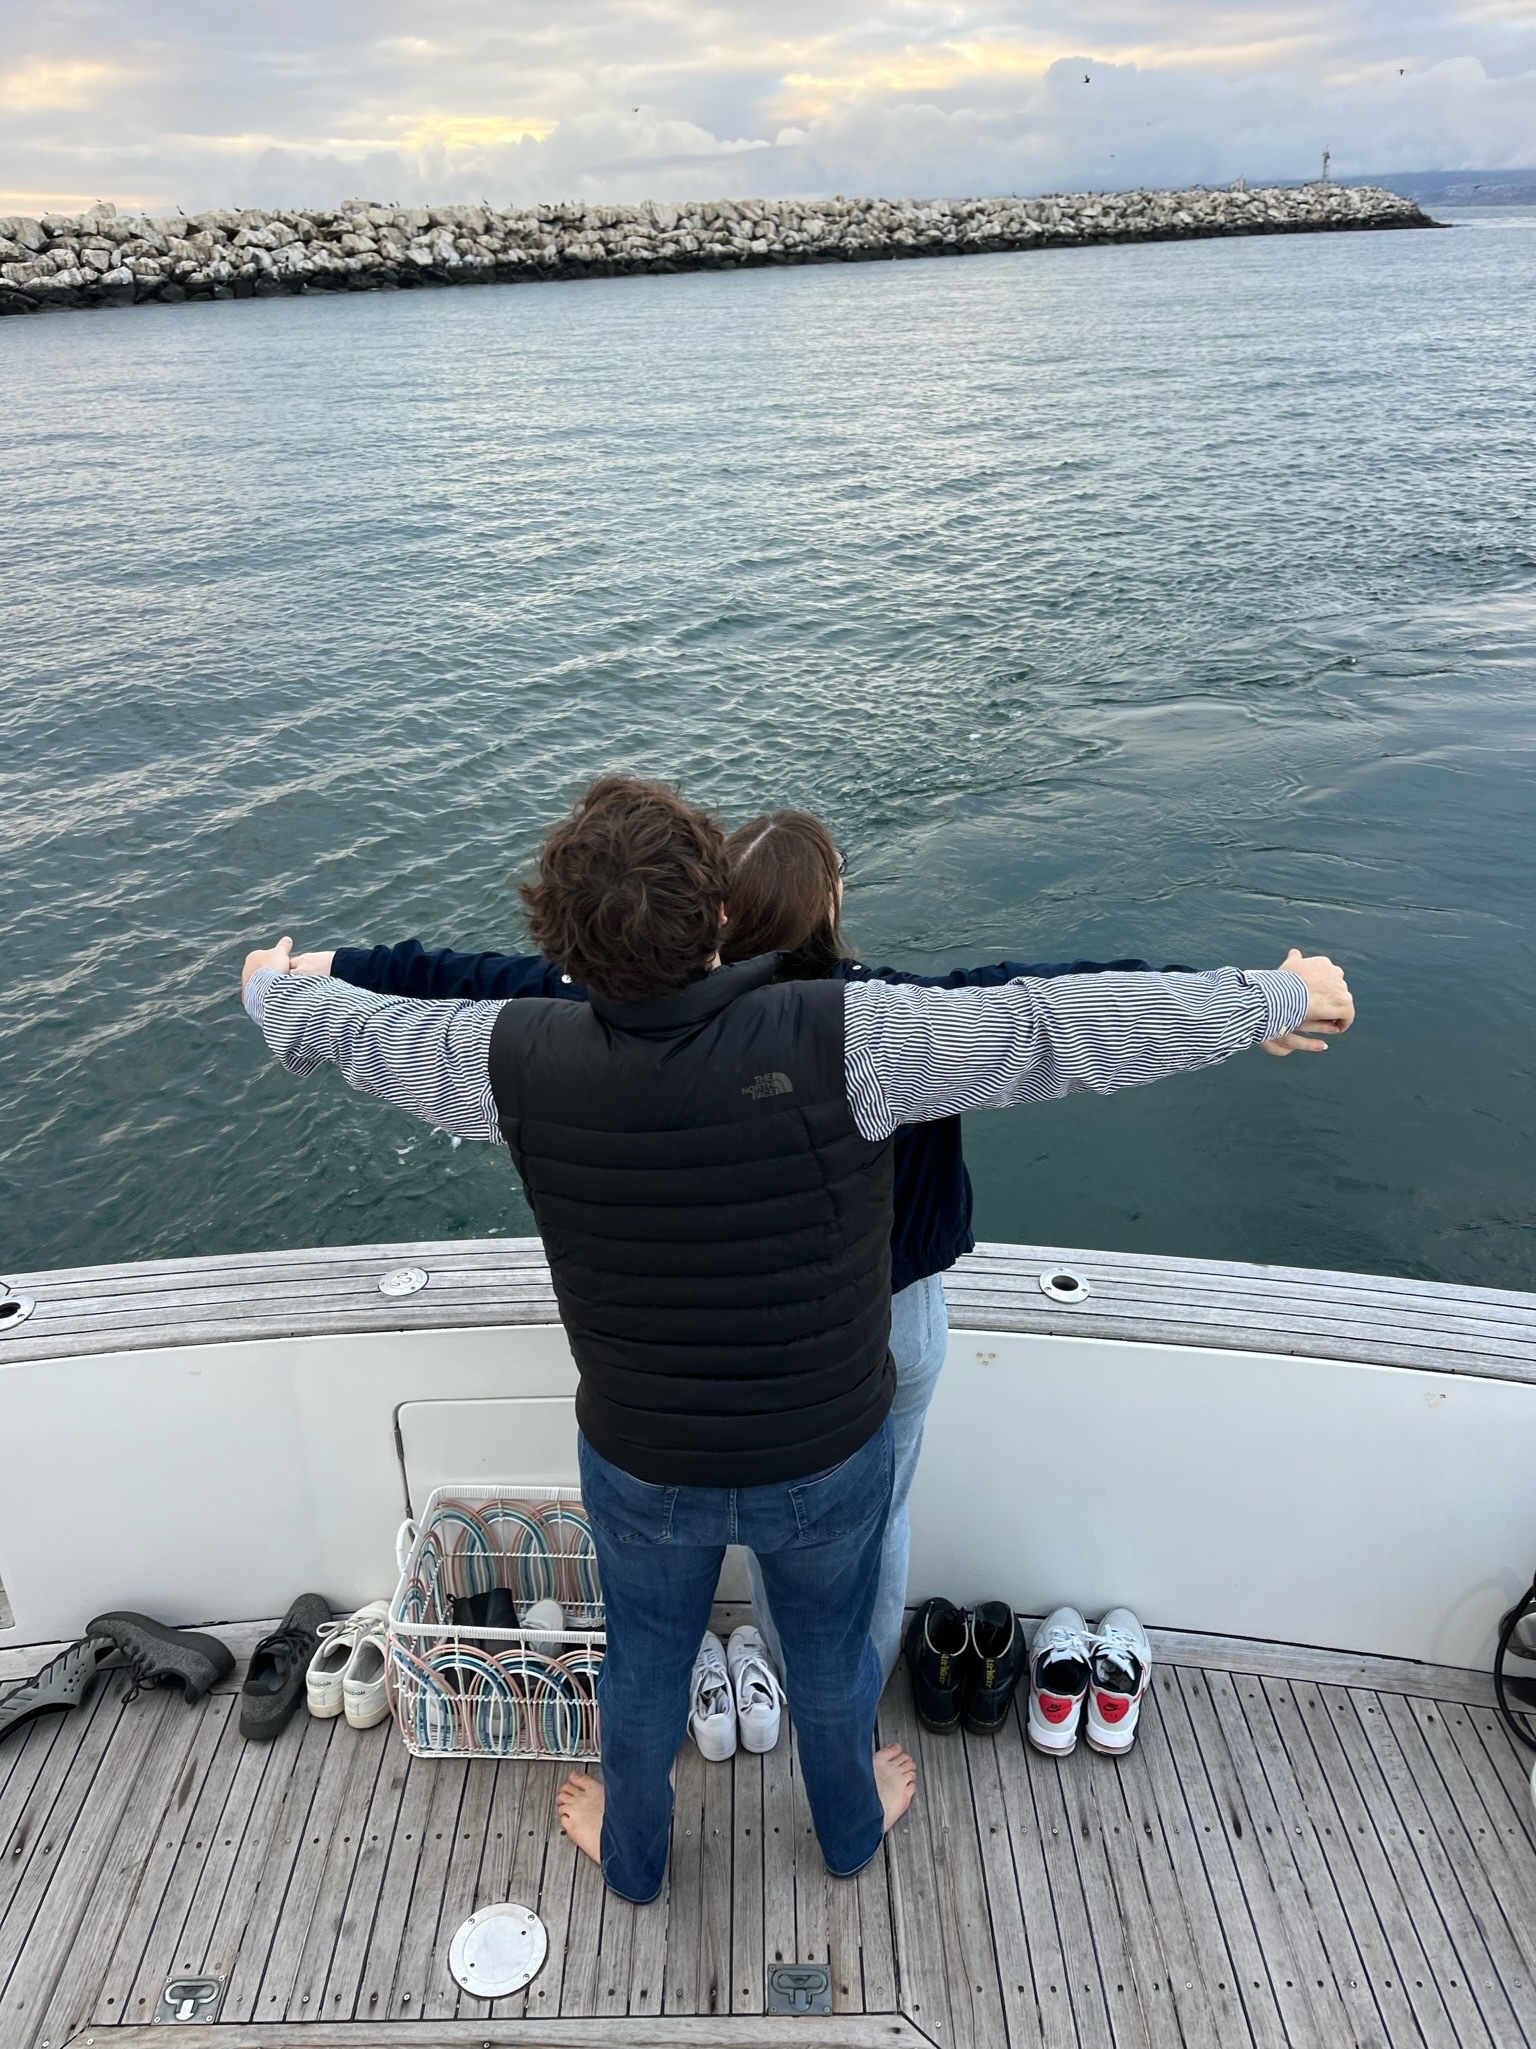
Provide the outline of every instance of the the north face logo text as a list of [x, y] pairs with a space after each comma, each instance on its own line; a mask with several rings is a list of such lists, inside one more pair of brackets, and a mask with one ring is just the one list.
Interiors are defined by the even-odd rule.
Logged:
[[750, 1084], [742, 1089], [742, 1094], [757, 1101], [792, 1093], [794, 1085], [788, 1076], [781, 1072], [775, 1071], [757, 1075]]

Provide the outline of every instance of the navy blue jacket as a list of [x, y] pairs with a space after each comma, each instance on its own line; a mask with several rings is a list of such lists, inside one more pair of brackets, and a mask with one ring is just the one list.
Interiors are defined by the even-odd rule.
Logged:
[[[894, 1220], [892, 1238], [892, 1293], [947, 1268], [973, 1247], [971, 1183], [963, 1159], [960, 1117], [955, 1116], [897, 1129], [894, 1150]], [[585, 1002], [588, 991], [543, 957], [427, 950], [412, 939], [393, 948], [341, 948], [334, 953], [332, 972], [339, 979], [380, 993], [427, 999], [501, 1000], [534, 996]], [[1022, 964], [1009, 961], [932, 976], [842, 960], [832, 972], [835, 978], [941, 988], [998, 986], [1021, 976], [1040, 978], [1109, 971], [1148, 972], [1147, 961], [1128, 959], [1109, 962], [1078, 961], [1064, 964]]]

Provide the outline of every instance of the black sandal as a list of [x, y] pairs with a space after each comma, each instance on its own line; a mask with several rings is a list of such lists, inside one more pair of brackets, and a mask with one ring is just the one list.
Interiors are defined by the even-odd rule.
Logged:
[[69, 1709], [83, 1704], [94, 1688], [102, 1662], [116, 1647], [102, 1638], [85, 1638], [69, 1646], [31, 1678], [25, 1681], [0, 1700], [0, 1741], [42, 1714]]

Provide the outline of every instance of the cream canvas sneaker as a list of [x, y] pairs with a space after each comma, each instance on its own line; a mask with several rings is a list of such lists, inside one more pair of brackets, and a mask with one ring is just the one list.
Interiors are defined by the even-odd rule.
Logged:
[[693, 1669], [690, 1685], [689, 1731], [702, 1755], [709, 1761], [723, 1761], [731, 1757], [737, 1748], [737, 1715], [724, 1648], [715, 1633], [706, 1630]]
[[343, 1619], [320, 1625], [318, 1646], [312, 1656], [306, 1675], [306, 1695], [310, 1714], [318, 1718], [331, 1718], [344, 1713], [344, 1678], [361, 1633], [373, 1620], [387, 1621], [389, 1602], [381, 1600], [370, 1603]]
[[774, 1748], [779, 1738], [783, 1689], [760, 1632], [753, 1625], [742, 1625], [732, 1632], [727, 1649], [727, 1662], [734, 1698], [741, 1745], [748, 1753], [766, 1753]]
[[372, 1727], [385, 1719], [390, 1712], [385, 1683], [388, 1603], [369, 1604], [376, 1612], [361, 1611], [350, 1620], [361, 1623], [343, 1678], [343, 1699], [345, 1716], [350, 1726], [361, 1729]]

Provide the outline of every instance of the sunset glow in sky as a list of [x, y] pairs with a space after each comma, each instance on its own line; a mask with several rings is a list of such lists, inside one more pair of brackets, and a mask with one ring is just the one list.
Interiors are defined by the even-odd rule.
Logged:
[[1330, 0], [1330, 5], [1201, 0], [1002, 0], [994, 6], [938, 0], [415, 0], [251, 0], [0, 0], [0, 209], [37, 211], [111, 197], [121, 205], [279, 204], [360, 195], [395, 201], [486, 197], [496, 201], [878, 192], [893, 196], [1296, 178], [1314, 173], [1327, 146], [1336, 174], [1536, 164], [1536, 0]]

